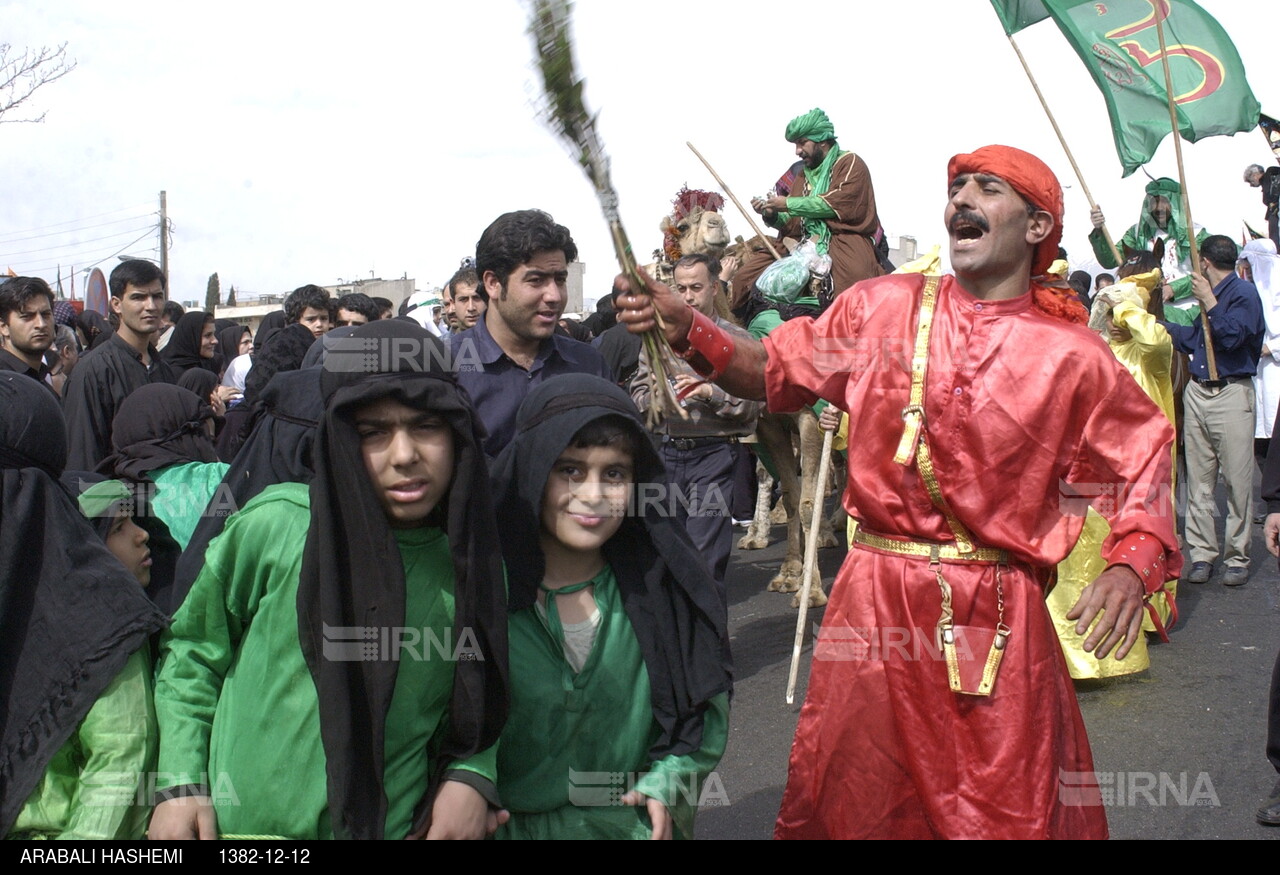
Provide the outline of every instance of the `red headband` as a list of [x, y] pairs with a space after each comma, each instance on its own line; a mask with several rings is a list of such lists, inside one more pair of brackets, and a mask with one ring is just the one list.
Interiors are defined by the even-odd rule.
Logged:
[[1031, 273], [1033, 277], [1044, 274], [1055, 259], [1062, 236], [1063, 202], [1062, 190], [1053, 172], [1037, 157], [1019, 149], [1000, 145], [988, 145], [972, 153], [953, 156], [948, 164], [948, 184], [963, 173], [986, 173], [1002, 178], [1026, 200], [1038, 208], [1049, 212], [1054, 220], [1054, 227], [1049, 236], [1037, 245]]

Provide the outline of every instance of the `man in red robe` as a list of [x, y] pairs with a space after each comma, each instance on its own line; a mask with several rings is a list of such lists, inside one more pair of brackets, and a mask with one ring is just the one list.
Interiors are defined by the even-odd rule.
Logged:
[[1103, 549], [1109, 564], [1071, 611], [1090, 651], [1124, 657], [1140, 633], [1143, 599], [1181, 568], [1168, 490], [1173, 432], [1166, 419], [1085, 324], [1085, 311], [1062, 291], [1040, 284], [1062, 234], [1062, 193], [1054, 174], [1037, 158], [1013, 148], [990, 146], [950, 160], [945, 216], [955, 277], [888, 276], [858, 283], [817, 320], [792, 319], [760, 343], [724, 336], [660, 287], [620, 298], [620, 319], [638, 331], [654, 326], [653, 309], [661, 311], [673, 349], [735, 396], [767, 399], [772, 410], [793, 410], [822, 398], [849, 412], [849, 478], [843, 502], [860, 529], [833, 589], [815, 649], [810, 684], [792, 752], [788, 784], [775, 833], [779, 838], [1104, 838], [1108, 833], [1083, 722], [1043, 598], [1053, 566], [1064, 558], [1080, 534], [1089, 501], [1113, 527]]

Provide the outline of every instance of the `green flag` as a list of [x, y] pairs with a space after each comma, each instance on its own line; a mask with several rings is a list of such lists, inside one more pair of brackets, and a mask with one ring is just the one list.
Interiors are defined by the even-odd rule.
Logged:
[[1042, 0], [991, 0], [993, 6], [1001, 21], [1007, 35], [1011, 35], [1029, 26], [1049, 17], [1049, 13], [1046, 9]]
[[1118, 154], [1126, 176], [1151, 159], [1161, 140], [1170, 133], [1169, 112], [1155, 16], [1161, 14], [1180, 131], [1187, 141], [1250, 130], [1257, 124], [1260, 106], [1246, 82], [1243, 65], [1233, 44], [1217, 22], [1190, 0], [1042, 0], [1042, 4], [1081, 58], [1106, 99]]

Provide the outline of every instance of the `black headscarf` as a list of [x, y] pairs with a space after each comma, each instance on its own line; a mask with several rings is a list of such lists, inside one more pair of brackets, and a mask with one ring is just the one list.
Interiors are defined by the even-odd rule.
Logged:
[[215, 416], [208, 402], [187, 389], [169, 383], [151, 383], [138, 388], [122, 402], [112, 422], [112, 441], [115, 452], [100, 463], [97, 471], [113, 476], [141, 482], [150, 471], [186, 462], [217, 462], [218, 458], [204, 423]]
[[279, 372], [299, 369], [308, 350], [316, 338], [307, 327], [298, 323], [292, 323], [273, 335], [260, 352], [256, 354], [245, 382], [244, 403], [252, 404], [256, 402], [268, 382]]
[[[701, 747], [704, 709], [711, 698], [732, 688], [725, 615], [710, 573], [683, 526], [652, 503], [641, 502], [640, 516], [630, 516], [602, 551], [616, 576], [623, 605], [636, 634], [650, 679], [653, 713], [661, 731], [650, 749], [653, 759], [690, 753]], [[620, 387], [594, 375], [572, 374], [552, 378], [531, 390], [518, 411], [515, 437], [494, 462], [493, 482], [512, 612], [533, 605], [546, 568], [540, 541], [542, 496], [553, 465], [577, 433], [588, 424], [605, 417], [619, 417], [636, 436], [641, 456], [635, 459], [636, 484], [668, 481], [632, 399]]]
[[205, 359], [200, 354], [204, 326], [211, 321], [210, 315], [202, 311], [188, 311], [174, 324], [169, 341], [161, 352], [161, 358], [170, 364], [175, 373], [179, 375], [192, 368], [200, 368], [213, 371], [217, 368], [213, 359]]
[[195, 368], [185, 372], [178, 378], [177, 385], [191, 392], [201, 399], [207, 401], [218, 385], [218, 376], [211, 371], [200, 368]]
[[65, 427], [56, 401], [39, 382], [13, 372], [0, 372], [0, 702], [4, 703], [0, 727], [0, 835], [7, 834], [54, 754], [61, 748], [134, 651], [168, 621], [146, 597], [136, 579], [112, 555], [77, 508], [71, 494], [57, 481], [65, 465], [67, 450]]
[[[325, 407], [320, 390], [320, 367], [277, 373], [261, 394], [262, 416], [253, 425], [250, 435], [233, 459], [216, 493], [222, 506], [237, 510], [270, 485], [287, 482], [309, 484], [313, 476], [312, 451], [315, 432]], [[221, 533], [227, 521], [227, 514], [207, 513], [202, 516], [178, 562], [172, 598], [175, 612], [204, 566], [204, 557], [208, 544]]]
[[109, 339], [114, 332], [106, 318], [96, 311], [87, 309], [76, 316], [76, 324], [84, 335], [85, 341], [85, 348], [91, 350], [96, 348]]
[[285, 326], [285, 315], [283, 310], [277, 310], [267, 314], [260, 323], [254, 338], [253, 353], [256, 358], [268, 341]]
[[219, 374], [223, 373], [230, 362], [240, 355], [239, 346], [245, 334], [250, 332], [247, 325], [233, 324], [218, 331], [217, 336], [218, 343], [216, 352], [221, 358], [221, 365], [218, 370]]
[[[383, 783], [385, 720], [395, 686], [397, 664], [392, 661], [341, 662], [323, 658], [323, 626], [368, 625], [372, 616], [383, 626], [404, 625], [406, 597], [402, 558], [386, 516], [368, 476], [353, 418], [355, 410], [388, 397], [443, 417], [451, 427], [454, 443], [454, 473], [450, 487], [439, 507], [449, 541], [455, 576], [455, 632], [472, 634], [482, 658], [455, 663], [448, 733], [436, 761], [465, 757], [493, 745], [500, 735], [507, 713], [507, 618], [502, 566], [478, 423], [467, 396], [457, 385], [442, 342], [420, 327], [396, 320], [382, 320], [358, 327], [346, 344], [332, 349], [321, 372], [321, 388], [326, 405], [315, 443], [315, 475], [310, 488], [312, 519], [303, 556], [298, 595], [299, 633], [303, 651], [319, 692], [321, 734], [327, 758], [328, 796], [335, 835], [354, 838], [382, 838], [387, 806]], [[420, 802], [417, 821], [430, 809]]]
[[[227, 415], [227, 424], [217, 442], [217, 448], [221, 458], [226, 461], [233, 460], [263, 414], [262, 393], [277, 373], [299, 370], [316, 337], [303, 325], [294, 323], [275, 332], [260, 352], [255, 352], [253, 363], [246, 377], [244, 394], [241, 402]], [[260, 328], [259, 339], [263, 335]]]

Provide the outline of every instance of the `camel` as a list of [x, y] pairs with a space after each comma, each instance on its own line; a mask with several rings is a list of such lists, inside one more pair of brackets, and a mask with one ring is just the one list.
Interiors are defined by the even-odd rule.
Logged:
[[[815, 482], [823, 436], [813, 412], [806, 410], [796, 414], [762, 414], [757, 425], [757, 440], [774, 461], [779, 474], [782, 499], [771, 513], [769, 503], [773, 479], [761, 463], [757, 465], [758, 492], [756, 509], [748, 532], [737, 542], [740, 549], [762, 549], [768, 546], [771, 523], [786, 523], [788, 549], [780, 570], [767, 587], [769, 591], [797, 593], [802, 583], [804, 542], [818, 488]], [[764, 238], [757, 236], [745, 241], [740, 238], [726, 250], [726, 255], [738, 258], [739, 269], [732, 281], [734, 291], [731, 306], [736, 314], [748, 313], [747, 322], [753, 316], [747, 297], [754, 280], [774, 259]], [[827, 602], [816, 567], [810, 591], [809, 607], [819, 607]], [[818, 543], [822, 548], [838, 545], [831, 521], [823, 516]], [[798, 596], [793, 599], [793, 607], [799, 607]]]
[[[825, 483], [820, 494], [816, 481], [823, 436], [812, 410], [805, 409], [795, 414], [762, 414], [757, 423], [756, 438], [774, 461], [778, 474], [787, 531], [787, 552], [779, 572], [769, 583], [767, 591], [796, 593], [791, 606], [799, 608], [799, 591], [803, 583], [804, 540], [813, 514], [814, 501], [821, 501], [825, 496]], [[759, 488], [754, 516], [747, 533], [738, 541], [738, 548], [746, 550], [768, 547], [771, 522], [770, 503], [772, 479], [762, 464], [757, 462], [757, 475]], [[827, 600], [819, 571], [815, 565], [808, 607], [821, 607]], [[837, 546], [838, 542], [829, 520], [823, 515], [819, 530], [818, 547], [824, 548]]]
[[659, 282], [671, 285], [675, 263], [685, 254], [710, 254], [720, 258], [731, 241], [723, 215], [719, 211], [724, 203], [723, 197], [717, 193], [683, 187], [673, 200], [673, 211], [661, 220], [658, 227], [664, 234], [663, 248], [654, 252], [655, 262], [645, 267], [646, 272]]

